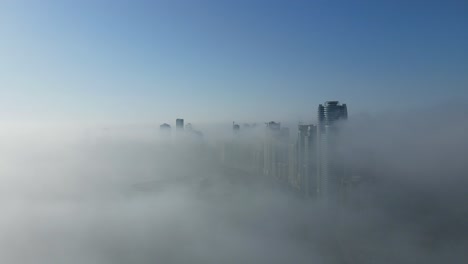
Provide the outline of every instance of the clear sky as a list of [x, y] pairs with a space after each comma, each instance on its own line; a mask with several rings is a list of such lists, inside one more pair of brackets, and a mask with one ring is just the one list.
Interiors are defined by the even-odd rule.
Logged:
[[0, 119], [5, 120], [98, 120], [171, 121], [180, 116], [195, 122], [220, 121], [315, 120], [317, 105], [327, 100], [339, 100], [348, 104], [350, 114], [362, 112], [376, 112], [379, 105], [385, 111], [395, 108], [409, 108], [453, 99], [462, 100], [468, 98], [468, 1], [326, 0], [295, 1], [253, 0], [184, 0], [147, 1], [83, 0], [2, 0], [0, 4]]

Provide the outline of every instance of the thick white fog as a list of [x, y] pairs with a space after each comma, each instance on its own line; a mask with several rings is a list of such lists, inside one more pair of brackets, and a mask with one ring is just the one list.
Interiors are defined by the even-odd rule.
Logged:
[[178, 140], [174, 134], [171, 139], [161, 139], [158, 134], [159, 124], [136, 126], [91, 126], [50, 124], [6, 125], [1, 129], [0, 150], [0, 263], [68, 263], [110, 264], [125, 263], [447, 263], [465, 263], [468, 259], [465, 251], [468, 246], [467, 220], [468, 182], [468, 111], [448, 106], [443, 113], [434, 108], [421, 109], [410, 113], [351, 116], [346, 126], [342, 150], [350, 167], [371, 168], [375, 175], [374, 182], [361, 187], [367, 195], [360, 209], [332, 207], [325, 208], [311, 200], [298, 197], [276, 187], [261, 177], [255, 177], [224, 168], [216, 149], [216, 140], [231, 137], [229, 123], [224, 130], [218, 125], [199, 127], [205, 134], [203, 141]]

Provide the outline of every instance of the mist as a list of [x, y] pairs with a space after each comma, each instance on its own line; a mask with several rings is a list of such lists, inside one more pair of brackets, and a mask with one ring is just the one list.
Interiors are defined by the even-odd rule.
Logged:
[[[344, 128], [341, 152], [350, 168], [371, 170], [373, 178], [369, 183], [361, 185], [356, 193], [360, 195], [358, 207], [327, 206], [293, 194], [262, 177], [226, 169], [219, 156], [217, 142], [232, 138], [231, 125], [208, 124], [198, 127], [204, 134], [203, 138], [195, 140], [176, 136], [175, 130], [166, 138], [158, 134], [158, 124], [135, 126], [71, 126], [38, 124], [4, 127], [1, 134], [0, 199], [2, 214], [0, 221], [0, 262], [7, 263], [302, 263], [463, 263], [468, 260], [465, 251], [468, 246], [467, 178], [468, 122], [466, 108], [449, 107], [451, 114], [441, 113], [435, 106], [404, 113], [385, 113], [372, 116], [365, 114], [351, 115]], [[241, 139], [245, 144], [253, 144], [262, 136], [263, 126], [259, 125], [255, 131]], [[295, 137], [295, 128], [291, 126], [291, 136]]]

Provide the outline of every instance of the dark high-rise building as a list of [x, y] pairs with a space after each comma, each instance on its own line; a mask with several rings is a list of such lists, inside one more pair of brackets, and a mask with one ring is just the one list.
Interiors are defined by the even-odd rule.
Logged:
[[346, 120], [348, 116], [346, 104], [339, 104], [339, 101], [327, 101], [324, 105], [320, 104], [318, 108], [318, 119], [319, 125], [332, 125], [338, 121], [341, 120]]
[[342, 159], [338, 151], [340, 126], [338, 124], [347, 119], [348, 115], [346, 104], [341, 104], [337, 101], [327, 101], [324, 105], [320, 104], [318, 108], [318, 152], [319, 156], [318, 165], [318, 178], [319, 182], [318, 187], [318, 195], [325, 200], [327, 200], [333, 195], [338, 195], [340, 187], [340, 183], [343, 179], [345, 173]]
[[176, 130], [179, 131], [183, 131], [184, 129], [184, 119], [179, 119], [181, 118], [177, 119], [176, 120]]

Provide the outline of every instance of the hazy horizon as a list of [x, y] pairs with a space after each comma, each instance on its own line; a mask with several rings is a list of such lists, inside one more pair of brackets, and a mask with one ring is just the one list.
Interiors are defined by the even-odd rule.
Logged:
[[[56, 264], [245, 263], [315, 263], [319, 264], [376, 263], [467, 263], [468, 231], [467, 223], [468, 153], [468, 1], [373, 1], [199, 0], [118, 1], [104, 0], [0, 0], [0, 262], [13, 264], [46, 263]], [[333, 100], [347, 105], [327, 108], [319, 118], [318, 105]], [[175, 118], [183, 118], [186, 126], [177, 128]], [[280, 122], [282, 129], [264, 124], [271, 121]], [[172, 125], [169, 131], [159, 127], [163, 122]], [[300, 128], [300, 124], [316, 124]]]

